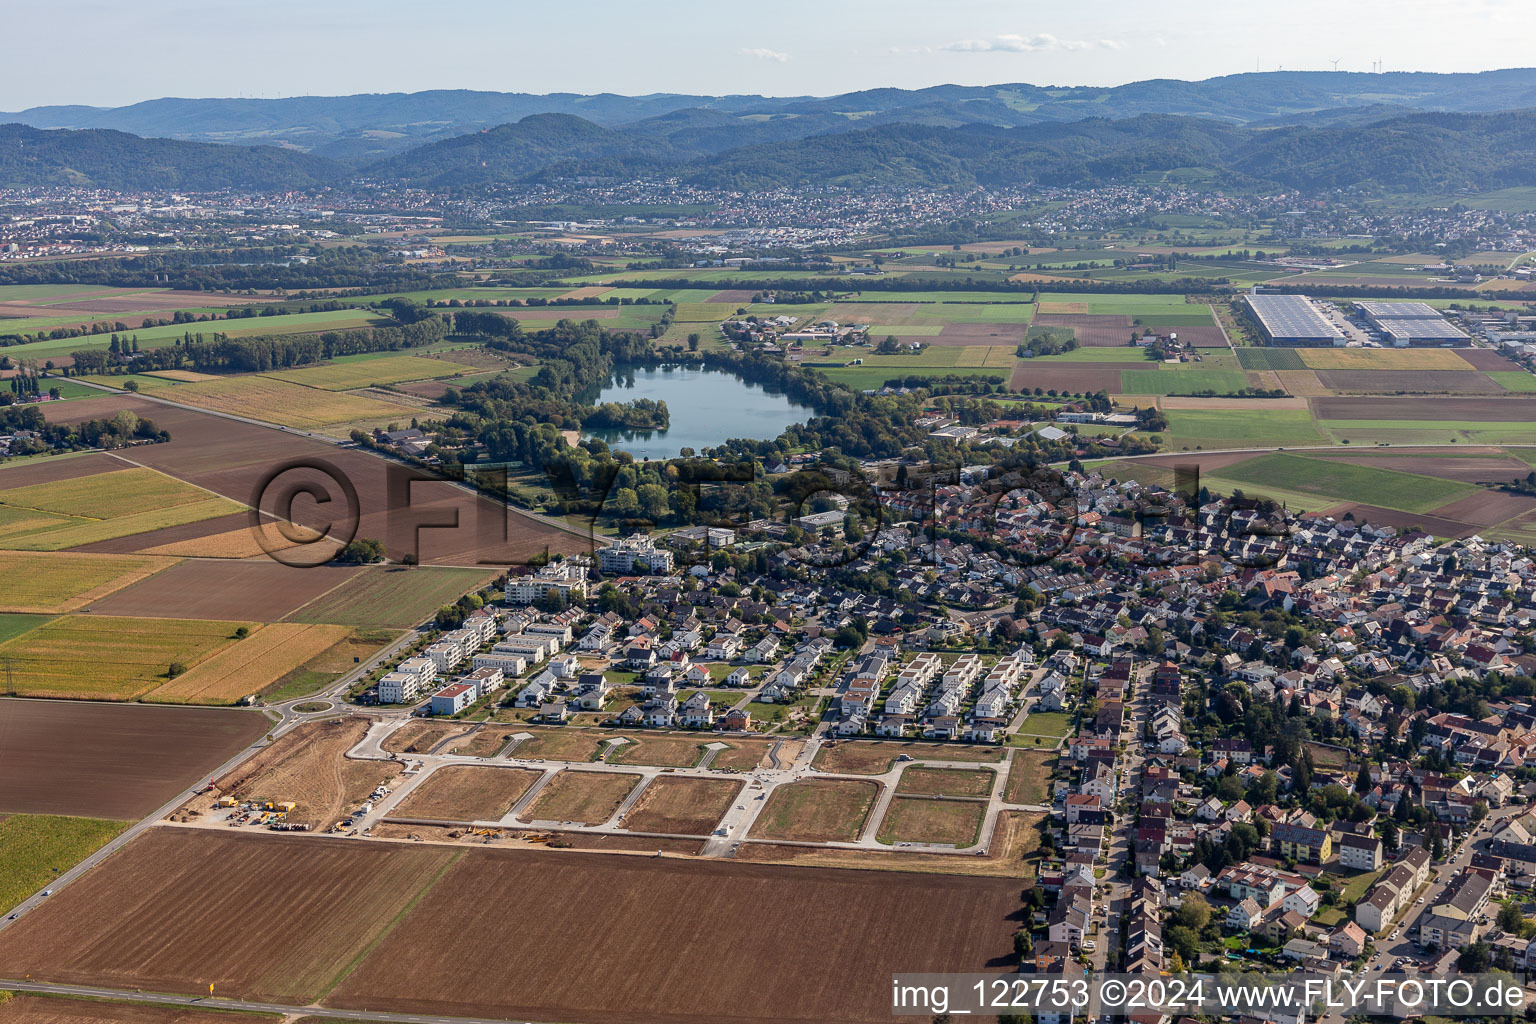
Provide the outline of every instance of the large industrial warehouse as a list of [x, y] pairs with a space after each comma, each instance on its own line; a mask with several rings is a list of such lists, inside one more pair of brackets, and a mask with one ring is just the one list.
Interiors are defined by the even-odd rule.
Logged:
[[1300, 295], [1278, 294], [1248, 294], [1246, 300], [1266, 340], [1271, 344], [1310, 345], [1343, 345], [1346, 339], [1342, 330], [1326, 317], [1311, 299]]
[[1467, 335], [1444, 318], [1440, 311], [1423, 302], [1396, 302], [1362, 301], [1355, 304], [1372, 325], [1381, 332], [1384, 340], [1397, 348], [1415, 344], [1441, 345], [1467, 342]]

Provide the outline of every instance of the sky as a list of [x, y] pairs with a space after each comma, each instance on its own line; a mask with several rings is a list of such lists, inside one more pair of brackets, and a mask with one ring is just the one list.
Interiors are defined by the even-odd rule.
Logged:
[[577, 3], [468, 0], [52, 0], [7, 5], [6, 73], [0, 77], [0, 111], [55, 104], [121, 105], [163, 96], [281, 97], [454, 88], [523, 92], [827, 95], [867, 88], [1024, 82], [1040, 85], [1113, 85], [1149, 78], [1199, 79], [1254, 70], [1370, 70], [1462, 72], [1535, 65], [1536, 5], [1526, 0], [1290, 0], [1285, 5], [1236, 0], [783, 0], [748, 4], [717, 0], [583, 0]]

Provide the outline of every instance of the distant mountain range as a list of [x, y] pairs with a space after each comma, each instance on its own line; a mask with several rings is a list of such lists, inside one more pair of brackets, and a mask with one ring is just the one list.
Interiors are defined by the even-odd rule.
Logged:
[[[268, 101], [162, 100], [117, 109], [49, 108], [11, 116], [76, 122], [67, 130], [42, 131], [20, 124], [0, 126], [0, 185], [76, 184], [129, 189], [312, 186], [363, 178], [440, 189], [580, 176], [607, 179], [664, 174], [704, 186], [752, 189], [829, 184], [875, 187], [1097, 183], [1169, 172], [1226, 185], [1274, 183], [1308, 189], [1371, 185], [1398, 191], [1489, 189], [1536, 183], [1536, 69], [1474, 75], [1285, 73], [1236, 76], [1196, 83], [1159, 81], [1099, 90], [1001, 86], [872, 91], [830, 98], [535, 96], [453, 92]], [[322, 124], [329, 140], [306, 153], [288, 137]], [[178, 137], [146, 138], [86, 122], [94, 118]], [[472, 128], [465, 118], [518, 114], [516, 119]], [[259, 136], [284, 145], [214, 145], [206, 139], [250, 141]], [[583, 112], [532, 110], [559, 105]]]

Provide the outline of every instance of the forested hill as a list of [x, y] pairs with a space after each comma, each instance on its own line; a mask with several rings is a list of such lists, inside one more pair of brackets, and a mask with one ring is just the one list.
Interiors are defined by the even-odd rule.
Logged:
[[581, 177], [610, 180], [666, 174], [702, 186], [760, 190], [784, 186], [896, 187], [1048, 184], [1086, 186], [1178, 171], [1180, 180], [1223, 186], [1282, 185], [1308, 190], [1361, 186], [1400, 193], [1536, 185], [1536, 110], [1489, 114], [1420, 113], [1368, 121], [1250, 128], [1205, 119], [1152, 114], [1118, 120], [1096, 119], [1008, 128], [897, 123], [804, 138], [782, 138], [765, 128], [766, 141], [706, 112], [673, 113], [622, 128], [607, 128], [571, 115], [547, 114], [422, 146], [355, 171], [325, 158], [270, 146], [240, 147], [137, 137], [109, 130], [41, 131], [17, 125], [0, 126], [0, 186], [72, 184], [132, 190], [309, 187], [363, 179], [441, 189]]
[[982, 86], [943, 85], [920, 89], [874, 89], [828, 97], [793, 96], [649, 94], [644, 96], [504, 93], [460, 90], [277, 99], [164, 98], [113, 108], [78, 106], [36, 107], [0, 118], [41, 128], [109, 128], [147, 136], [207, 141], [283, 144], [363, 165], [427, 141], [467, 134], [541, 114], [570, 114], [606, 127], [634, 126], [681, 112], [708, 112], [711, 151], [744, 144], [900, 123], [955, 127], [971, 124], [1012, 127], [1097, 117], [1120, 119], [1146, 114], [1194, 116], [1235, 124], [1298, 121], [1322, 112], [1376, 107], [1400, 113], [1414, 111], [1485, 112], [1536, 107], [1536, 69], [1510, 69], [1472, 74], [1309, 72], [1248, 73], [1196, 81], [1157, 79], [1109, 87], [1067, 87], [1012, 83]]
[[267, 146], [234, 146], [140, 137], [113, 130], [42, 131], [18, 124], [0, 124], [0, 187], [67, 185], [125, 190], [167, 190], [210, 191], [230, 187], [259, 189], [300, 188], [333, 183], [345, 176], [345, 169], [332, 161], [309, 154]]

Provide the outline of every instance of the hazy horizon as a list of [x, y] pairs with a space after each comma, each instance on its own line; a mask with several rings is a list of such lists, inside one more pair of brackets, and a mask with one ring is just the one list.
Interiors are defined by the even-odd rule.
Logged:
[[871, 89], [1028, 83], [1045, 86], [1111, 86], [1150, 79], [1197, 80], [1263, 70], [1370, 72], [1379, 60], [1384, 71], [1467, 73], [1530, 66], [1529, 39], [1536, 38], [1536, 6], [1505, 0], [1464, 0], [1449, 17], [1443, 0], [1358, 0], [1348, 5], [1301, 0], [1283, 9], [1243, 9], [1209, 0], [1156, 4], [1104, 0], [1088, 9], [1063, 9], [1028, 0], [971, 0], [938, 8], [915, 0], [784, 0], [767, 14], [692, 0], [676, 0], [660, 13], [604, 0], [592, 0], [575, 20], [547, 8], [483, 0], [449, 0], [424, 20], [421, 8], [395, 0], [330, 0], [324, 6], [292, 0], [144, 0], [128, 7], [96, 0], [60, 0], [12, 12], [13, 40], [64, 40], [90, 60], [72, 60], [50, 45], [16, 46], [0, 100], [3, 111], [55, 105], [122, 106], [162, 97], [264, 99], [465, 89], [497, 92], [821, 96]]

